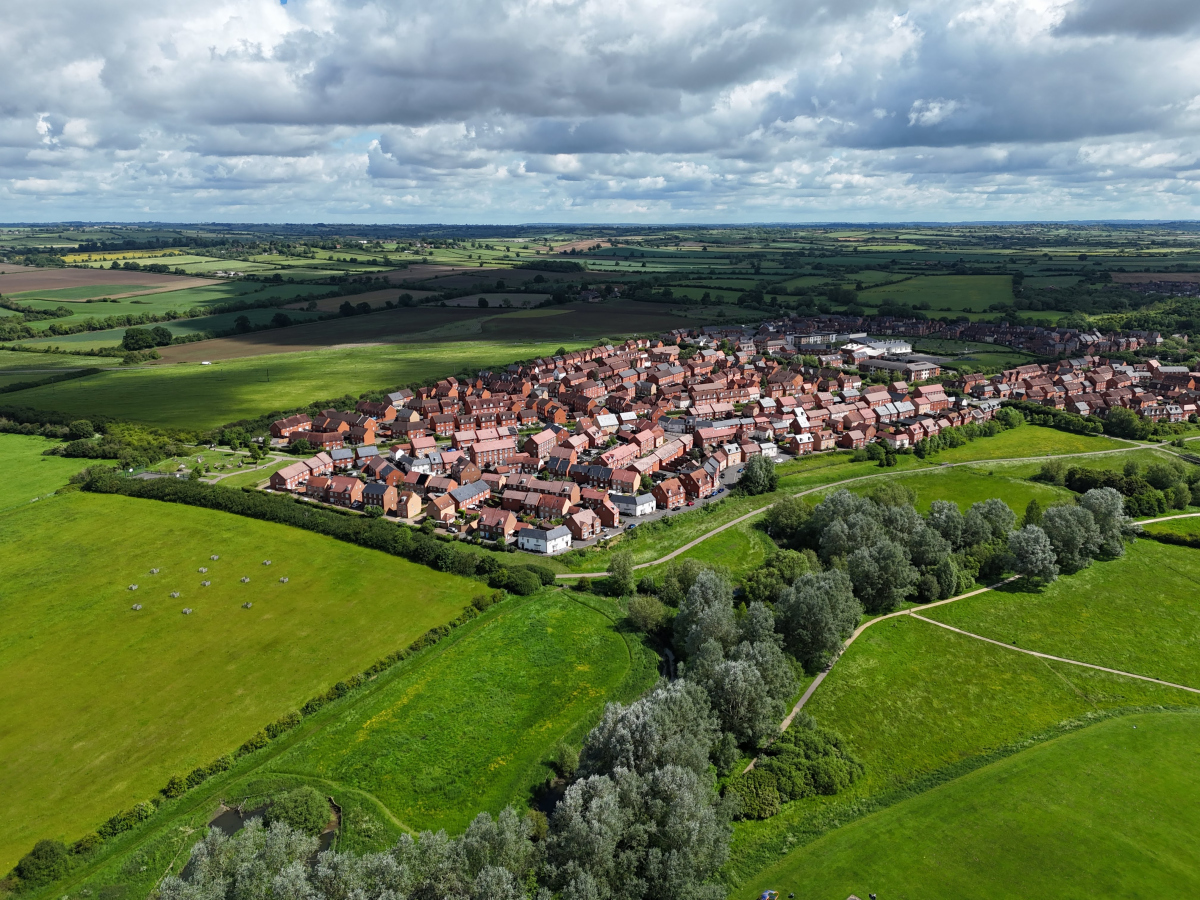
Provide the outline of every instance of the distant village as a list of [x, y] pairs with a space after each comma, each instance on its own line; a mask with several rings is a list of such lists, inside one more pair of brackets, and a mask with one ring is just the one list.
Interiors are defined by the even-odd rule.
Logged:
[[[1195, 414], [1197, 373], [1151, 361], [1136, 366], [1106, 360], [1102, 354], [1154, 346], [1163, 340], [1155, 333], [1098, 334], [1072, 330], [874, 317], [869, 320], [825, 315], [767, 322], [758, 327], [708, 326], [518, 363], [465, 380], [446, 378], [432, 387], [397, 391], [380, 401], [360, 401], [353, 411], [325, 410], [319, 416], [297, 415], [274, 422], [269, 429], [273, 446], [310, 447], [316, 455], [282, 468], [270, 477], [270, 489], [376, 515], [380, 514], [541, 554], [554, 554], [607, 537], [647, 516], [669, 515], [721, 494], [748, 460], [759, 455], [773, 461], [837, 449], [860, 450], [875, 441], [901, 453], [948, 427], [989, 421], [1004, 400], [1022, 400], [1086, 416], [1103, 416], [1114, 406], [1128, 407], [1153, 420], [1180, 421]], [[944, 359], [914, 352], [907, 338], [929, 336], [993, 343], [1060, 358], [1054, 363], [1021, 366], [995, 375], [943, 373]]]

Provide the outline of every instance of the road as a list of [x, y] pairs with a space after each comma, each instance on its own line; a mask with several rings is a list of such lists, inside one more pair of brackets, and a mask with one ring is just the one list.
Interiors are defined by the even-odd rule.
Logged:
[[[798, 492], [792, 497], [801, 497], [870, 479], [916, 475], [929, 473], [957, 467], [1043, 461], [1050, 457], [1056, 459], [1094, 456], [1128, 452], [1139, 449], [1153, 448], [1155, 445], [1145, 445], [1130, 441], [1129, 447], [1110, 450], [1004, 459], [982, 460], [936, 465], [928, 468], [899, 472], [885, 471], [868, 475], [857, 476]], [[635, 565], [633, 569], [646, 569], [668, 562], [716, 535], [762, 514], [773, 504], [767, 504], [714, 528], [697, 538], [656, 560]], [[559, 579], [600, 578], [608, 576], [606, 571], [585, 573], [565, 573], [557, 575]]]

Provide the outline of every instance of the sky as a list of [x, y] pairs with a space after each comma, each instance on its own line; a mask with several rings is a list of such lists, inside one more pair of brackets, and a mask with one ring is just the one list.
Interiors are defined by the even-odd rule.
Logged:
[[1200, 0], [827, 0], [425, 0], [204, 0], [75, 0], [22, 4], [0, 3], [0, 220], [454, 223], [935, 221], [1200, 218]]

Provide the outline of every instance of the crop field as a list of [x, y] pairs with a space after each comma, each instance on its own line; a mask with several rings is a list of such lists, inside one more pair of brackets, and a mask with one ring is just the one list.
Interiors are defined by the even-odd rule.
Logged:
[[1007, 303], [1012, 301], [1011, 276], [1001, 275], [946, 275], [942, 276], [919, 276], [900, 283], [877, 288], [870, 288], [860, 293], [861, 302], [874, 304], [890, 299], [908, 304], [929, 303], [934, 311], [945, 309], [982, 312], [995, 303]]
[[[531, 790], [553, 772], [546, 763], [548, 751], [561, 737], [579, 742], [635, 664], [630, 649], [607, 616], [558, 590], [526, 603], [514, 602], [497, 617], [458, 641], [454, 647], [353, 707], [311, 739], [279, 758], [270, 768], [362, 790], [382, 802], [401, 822], [414, 829], [461, 831], [480, 809], [496, 814], [508, 803], [524, 804]], [[641, 690], [654, 675], [653, 666], [641, 675]]]
[[0, 353], [0, 375], [15, 374], [30, 375], [29, 380], [36, 380], [42, 372], [46, 377], [60, 370], [86, 368], [99, 365], [111, 364], [111, 361], [97, 360], [85, 360], [73, 355], [37, 352], [8, 351]]
[[[244, 315], [254, 327], [266, 326], [279, 311], [273, 308], [257, 308], [241, 311], [167, 321], [138, 327], [149, 328], [159, 326], [166, 328], [174, 336], [188, 336], [199, 333], [232, 331], [238, 318]], [[93, 331], [21, 341], [21, 346], [36, 347], [60, 347], [67, 350], [77, 351], [119, 346], [124, 338], [126, 327]], [[305, 311], [289, 310], [286, 314], [295, 321], [314, 320], [318, 314]]]
[[1118, 717], [1041, 744], [843, 828], [807, 846], [752, 881], [752, 896], [767, 888], [804, 897], [838, 898], [874, 892], [889, 898], [977, 898], [1185, 896], [1200, 888], [1192, 837], [1200, 827], [1200, 806], [1193, 802], [1200, 789], [1195, 749], [1200, 740], [1200, 715], [1176, 712]]
[[[9, 264], [0, 264], [0, 294], [7, 295], [86, 288], [98, 291], [90, 296], [108, 296], [107, 292], [117, 285], [127, 291], [132, 284], [135, 290], [174, 285], [185, 287], [196, 283], [197, 279], [171, 275], [121, 270], [22, 267]], [[71, 299], [82, 299], [77, 296]]]
[[1124, 558], [1094, 562], [1088, 569], [1060, 579], [1036, 592], [1024, 592], [1020, 581], [997, 590], [930, 610], [928, 617], [983, 636], [1042, 652], [1200, 688], [1200, 550], [1141, 540], [1128, 547]]
[[6, 476], [0, 484], [0, 511], [23, 505], [47, 496], [66, 484], [69, 478], [96, 461], [42, 455], [44, 451], [59, 443], [42, 437], [12, 434], [0, 434], [0, 464]]
[[10, 404], [60, 411], [78, 417], [101, 414], [146, 424], [199, 430], [350, 393], [387, 389], [426, 378], [454, 374], [462, 370], [503, 365], [516, 360], [552, 353], [561, 345], [573, 350], [588, 343], [571, 340], [541, 343], [489, 341], [411, 345], [362, 346], [349, 349], [273, 355], [218, 362], [210, 366], [186, 364], [116, 369], [73, 381], [39, 387], [4, 395]]
[[260, 728], [317, 693], [453, 617], [484, 589], [481, 584], [307, 532], [203, 509], [113, 496], [72, 493], [0, 515], [0, 602], [5, 625], [0, 641], [0, 701], [9, 727], [0, 736], [0, 808], [11, 825], [0, 842], [0, 869], [6, 870], [39, 837], [74, 839], [116, 812], [153, 795], [170, 777], [233, 750]]

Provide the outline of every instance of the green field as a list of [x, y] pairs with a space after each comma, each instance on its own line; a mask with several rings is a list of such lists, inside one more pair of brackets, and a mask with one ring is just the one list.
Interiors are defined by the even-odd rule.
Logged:
[[219, 484], [229, 487], [239, 487], [254, 486], [263, 481], [269, 479], [270, 475], [295, 461], [294, 458], [263, 465], [258, 468], [247, 466], [244, 471], [238, 471], [219, 480]]
[[1133, 447], [1133, 443], [1101, 436], [1081, 435], [1039, 426], [1022, 426], [991, 437], [978, 438], [959, 447], [943, 450], [929, 457], [928, 461], [935, 464], [994, 460], [1127, 449]]
[[928, 617], [995, 640], [1014, 642], [1020, 647], [1200, 688], [1200, 551], [1143, 540], [1131, 545], [1122, 559], [1094, 562], [1091, 567], [1030, 594], [1019, 590], [1022, 582], [931, 610]]
[[546, 763], [549, 748], [566, 735], [581, 743], [580, 722], [592, 723], [629, 673], [634, 659], [622, 636], [603, 614], [560, 591], [505, 609], [504, 613], [466, 636], [447, 652], [353, 707], [311, 739], [276, 760], [271, 769], [363, 790], [383, 803], [401, 822], [414, 829], [461, 831], [481, 809], [496, 814], [508, 803], [524, 801], [530, 790], [553, 773]]
[[112, 814], [154, 794], [169, 777], [231, 751], [260, 728], [329, 686], [458, 614], [485, 586], [392, 557], [303, 531], [191, 507], [103, 495], [73, 493], [0, 514], [0, 616], [0, 702], [8, 726], [0, 735], [0, 809], [11, 824], [0, 844], [0, 869], [5, 870], [40, 837], [72, 839], [94, 828]]
[[[1009, 476], [1002, 467], [993, 474], [981, 467], [964, 466], [937, 470], [928, 470], [894, 478], [896, 482], [904, 485], [916, 493], [916, 507], [926, 513], [934, 500], [947, 500], [957, 503], [964, 511], [974, 503], [994, 498], [1002, 499], [1020, 517], [1030, 500], [1037, 499], [1043, 506], [1075, 496], [1066, 489]], [[869, 492], [874, 485], [871, 481], [851, 488], [860, 493]]]
[[42, 455], [44, 451], [60, 443], [45, 438], [11, 434], [0, 434], [0, 467], [6, 476], [0, 484], [0, 510], [26, 505], [33, 501], [47, 496], [66, 484], [70, 477], [95, 461]]
[[[218, 362], [210, 366], [187, 364], [114, 370], [69, 382], [7, 394], [6, 403], [59, 411], [75, 416], [101, 414], [154, 425], [201, 429], [350, 393], [383, 389], [470, 369], [503, 365], [516, 360], [552, 353], [564, 343], [477, 342], [467, 343], [374, 346], [264, 356]], [[568, 348], [578, 348], [581, 343], [566, 341]]]
[[133, 284], [104, 283], [77, 287], [56, 289], [40, 291], [28, 291], [10, 295], [11, 299], [22, 302], [31, 299], [39, 299], [61, 301], [76, 301], [94, 297], [143, 291], [154, 291], [155, 287], [151, 284], [139, 283]]
[[1185, 518], [1177, 518], [1142, 526], [1146, 531], [1158, 533], [1189, 534], [1187, 535], [1200, 533], [1200, 515], [1192, 514]]
[[942, 276], [919, 276], [900, 283], [876, 288], [868, 288], [860, 293], [860, 302], [875, 305], [889, 299], [908, 304], [929, 303], [933, 312], [945, 309], [978, 312], [985, 310], [994, 303], [1008, 303], [1012, 302], [1011, 275], [946, 275]]
[[1193, 838], [1200, 826], [1200, 753], [1200, 717], [1192, 713], [1159, 713], [1115, 718], [1041, 744], [839, 830], [795, 852], [752, 882], [753, 896], [768, 888], [816, 900], [840, 900], [850, 894], [912, 900], [947, 898], [1064, 898], [1188, 896], [1200, 888], [1200, 874]]

